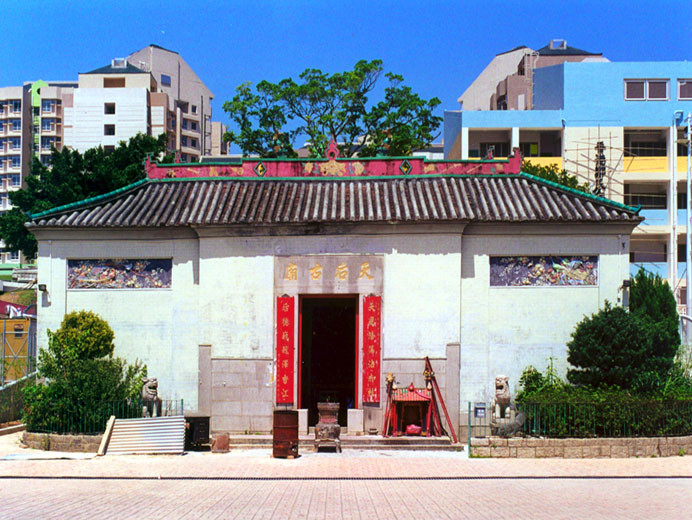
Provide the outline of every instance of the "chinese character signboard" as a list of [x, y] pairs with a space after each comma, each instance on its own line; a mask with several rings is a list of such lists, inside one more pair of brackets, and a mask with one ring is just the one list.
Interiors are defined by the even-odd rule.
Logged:
[[507, 257], [490, 257], [490, 285], [503, 287], [512, 286], [598, 286], [598, 256], [507, 256]]
[[303, 255], [305, 256], [276, 257], [274, 276], [276, 294], [381, 294], [383, 285], [383, 256], [379, 255]]
[[278, 297], [277, 300], [276, 353], [276, 400], [277, 404], [293, 404], [294, 400], [294, 351], [295, 347], [294, 334], [294, 297]]
[[363, 302], [363, 403], [380, 403], [380, 362], [381, 340], [381, 296], [365, 296]]

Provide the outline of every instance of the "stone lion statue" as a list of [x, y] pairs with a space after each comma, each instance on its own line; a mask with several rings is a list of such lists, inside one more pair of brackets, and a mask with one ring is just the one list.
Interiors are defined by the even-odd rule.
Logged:
[[509, 417], [511, 396], [509, 386], [509, 377], [502, 375], [498, 375], [495, 379], [495, 396], [493, 403], [494, 415], [498, 418], [502, 418]]
[[162, 401], [160, 397], [158, 397], [158, 383], [157, 378], [143, 378], [142, 399], [144, 404], [142, 409], [143, 417], [160, 417], [162, 410]]

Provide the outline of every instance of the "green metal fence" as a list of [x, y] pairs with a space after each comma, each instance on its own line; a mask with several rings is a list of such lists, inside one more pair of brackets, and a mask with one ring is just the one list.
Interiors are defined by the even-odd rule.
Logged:
[[[51, 412], [48, 417], [32, 418], [26, 421], [27, 431], [39, 433], [78, 434], [99, 434], [104, 432], [108, 420], [112, 415], [119, 419], [138, 418], [143, 417], [143, 409], [149, 404], [143, 400], [106, 401], [94, 406], [79, 403], [68, 405], [58, 403], [50, 408]], [[183, 415], [183, 399], [178, 400], [161, 400], [161, 416]]]
[[519, 432], [529, 436], [559, 438], [618, 437], [651, 437], [692, 435], [692, 401], [638, 401], [631, 403], [517, 403], [514, 415], [514, 425], [511, 418], [501, 421], [493, 420], [492, 405], [484, 403], [469, 403], [468, 409], [469, 419], [469, 438], [503, 434], [521, 424]]
[[35, 382], [36, 378], [36, 373], [34, 373], [0, 387], [0, 424], [21, 419], [24, 403], [24, 395], [23, 390], [26, 386]]

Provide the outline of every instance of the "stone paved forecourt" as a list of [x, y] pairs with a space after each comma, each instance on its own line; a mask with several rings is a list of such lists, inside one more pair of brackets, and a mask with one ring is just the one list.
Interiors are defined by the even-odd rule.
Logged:
[[[238, 450], [225, 454], [193, 453], [183, 456], [111, 456], [81, 460], [0, 460], [1, 511], [2, 519], [25, 518], [150, 518], [250, 518], [439, 519], [485, 518], [570, 519], [691, 519], [692, 505], [686, 498], [692, 489], [692, 465], [690, 457], [612, 459], [468, 459], [465, 452], [410, 452], [344, 451], [343, 455], [305, 452], [298, 460], [271, 459], [269, 450]], [[18, 434], [0, 438], [0, 457], [8, 454], [39, 455], [46, 453], [18, 447]]]

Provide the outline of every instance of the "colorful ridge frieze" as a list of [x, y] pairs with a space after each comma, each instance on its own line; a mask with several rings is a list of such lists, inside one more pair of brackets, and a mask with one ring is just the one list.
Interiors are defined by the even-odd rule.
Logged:
[[380, 177], [401, 177], [435, 175], [462, 175], [479, 174], [483, 175], [502, 174], [519, 174], [521, 166], [521, 157], [517, 149], [507, 160], [485, 160], [439, 161], [429, 160], [419, 157], [333, 158], [327, 159], [275, 159], [243, 158], [231, 163], [187, 163], [159, 164], [147, 157], [145, 163], [148, 178], [154, 179], [233, 177], [252, 178]]

